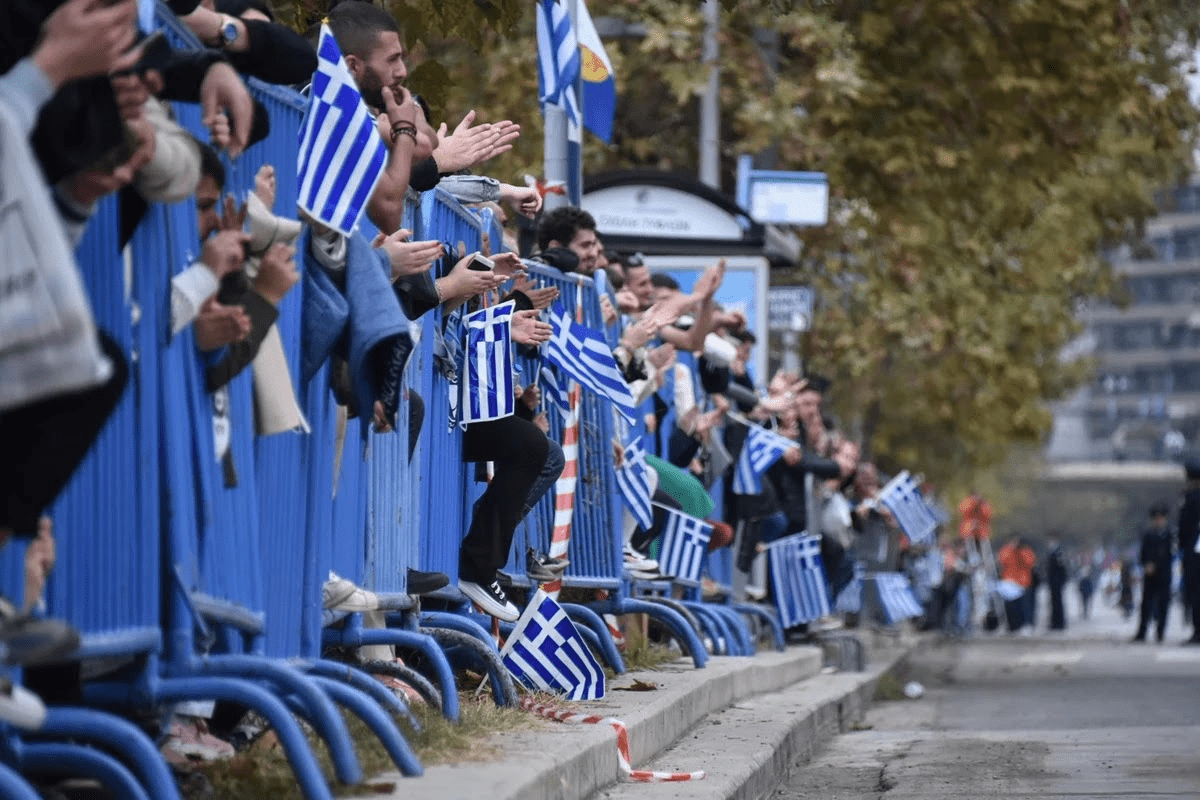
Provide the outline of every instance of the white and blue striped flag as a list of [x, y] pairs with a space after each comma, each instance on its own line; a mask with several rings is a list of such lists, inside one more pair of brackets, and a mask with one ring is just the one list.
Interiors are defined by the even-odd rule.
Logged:
[[388, 149], [376, 128], [376, 123], [343, 59], [332, 32], [323, 23], [318, 44], [318, 67], [313, 78], [307, 111], [300, 130], [300, 144], [298, 154], [299, 207], [319, 222], [347, 236], [355, 229], [380, 177], [386, 168]]
[[753, 424], [749, 424], [749, 433], [742, 447], [735, 469], [732, 491], [736, 494], [745, 495], [757, 495], [762, 493], [761, 476], [769, 468], [789, 449], [798, 446], [796, 442]]
[[531, 689], [552, 692], [572, 700], [602, 699], [605, 693], [605, 677], [602, 669], [562, 607], [543, 590], [538, 588], [500, 652], [503, 662], [513, 676]]
[[467, 344], [463, 354], [465, 379], [462, 383], [464, 395], [461, 405], [463, 426], [471, 423], [505, 418], [515, 413], [515, 392], [511, 338], [511, 322], [515, 307], [514, 300], [499, 305], [481, 309], [466, 316]]
[[564, 414], [570, 412], [569, 388], [568, 381], [561, 378], [550, 366], [542, 366], [540, 372], [541, 384], [544, 397], [554, 405]]
[[838, 613], [856, 614], [861, 611], [863, 602], [864, 572], [862, 565], [856, 562], [853, 568], [853, 575], [851, 580], [837, 595], [834, 602], [834, 608]]
[[909, 579], [903, 573], [893, 572], [876, 573], [872, 576], [885, 621], [888, 625], [893, 625], [905, 619], [922, 616], [923, 609], [914, 596]]
[[660, 573], [682, 583], [699, 585], [704, 560], [713, 529], [713, 526], [698, 518], [665, 506], [657, 506], [668, 512], [668, 518], [664, 530], [658, 562]]
[[930, 507], [923, 498], [916, 482], [906, 469], [893, 478], [879, 493], [878, 502], [891, 512], [897, 523], [911, 542], [915, 544], [923, 544], [932, 542], [934, 532], [938, 524], [937, 518]]
[[603, 335], [572, 320], [561, 304], [555, 303], [551, 312], [552, 336], [546, 347], [545, 358], [588, 389], [610, 400], [617, 411], [631, 424], [635, 424], [636, 416], [634, 400]]
[[536, 21], [539, 67], [539, 99], [543, 106], [548, 104], [562, 107], [567, 115], [570, 130], [569, 138], [579, 142], [581, 117], [576, 88], [581, 66], [579, 46], [566, 4], [561, 0], [542, 0], [539, 4]]
[[830, 606], [820, 551], [820, 537], [800, 533], [783, 537], [768, 544], [770, 574], [774, 599], [783, 627], [788, 628], [817, 619], [830, 613]]
[[616, 480], [624, 503], [643, 530], [649, 530], [653, 524], [652, 490], [648, 475], [649, 468], [645, 460], [645, 450], [642, 437], [638, 436], [623, 450], [622, 467], [616, 470]]

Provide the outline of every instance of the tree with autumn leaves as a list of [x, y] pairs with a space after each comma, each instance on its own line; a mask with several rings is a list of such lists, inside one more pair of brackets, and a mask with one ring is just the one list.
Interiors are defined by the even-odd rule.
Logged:
[[[1082, 302], [1112, 296], [1116, 284], [1101, 254], [1107, 245], [1135, 237], [1153, 209], [1151, 192], [1188, 175], [1200, 116], [1188, 100], [1185, 73], [1200, 33], [1200, 5], [1164, 0], [746, 0], [723, 2], [720, 38], [723, 184], [730, 191], [737, 155], [755, 153], [758, 167], [824, 171], [831, 187], [830, 224], [801, 232], [804, 254], [797, 268], [772, 274], [773, 283], [811, 283], [822, 300], [803, 353], [813, 369], [836, 378], [835, 409], [880, 465], [921, 471], [951, 491], [971, 484], [1004, 459], [1014, 444], [1040, 443], [1049, 430], [1048, 404], [1088, 379], [1088, 363], [1062, 361], [1060, 351], [1078, 332], [1074, 313]], [[533, 3], [514, 0], [416, 0], [395, 6], [413, 57], [410, 83], [451, 127], [472, 107], [485, 119], [515, 118], [523, 135], [512, 152], [489, 165], [489, 172], [510, 183], [540, 172], [542, 153]], [[590, 12], [625, 20], [631, 36], [605, 42], [616, 73], [618, 101], [612, 145], [586, 137], [585, 173], [639, 166], [696, 174], [699, 95], [708, 75], [702, 60], [702, 4], [667, 0], [610, 0]], [[314, 18], [321, 0], [291, 0], [293, 9]]]

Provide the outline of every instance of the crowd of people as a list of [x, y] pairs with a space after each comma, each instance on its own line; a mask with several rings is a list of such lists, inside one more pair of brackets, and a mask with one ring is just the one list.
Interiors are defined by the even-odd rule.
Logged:
[[[938, 619], [956, 605], [970, 558], [961, 542], [947, 549], [910, 547], [878, 495], [886, 480], [825, 406], [832, 383], [813, 372], [754, 376], [752, 352], [758, 341], [742, 311], [717, 303], [725, 264], [713, 264], [686, 290], [669, 274], [652, 272], [638, 254], [605, 250], [592, 215], [571, 205], [543, 211], [540, 191], [477, 174], [488, 160], [512, 147], [521, 127], [512, 121], [482, 122], [472, 110], [452, 129], [405, 87], [409, 58], [392, 14], [368, 2], [345, 0], [333, 6], [326, 22], [388, 149], [386, 170], [371, 194], [361, 229], [347, 236], [276, 200], [284, 165], [254, 163], [255, 189], [242, 204], [228, 194], [227, 164], [245, 165], [247, 148], [267, 136], [273, 120], [244, 84], [246, 76], [303, 90], [316, 68], [315, 30], [307, 38], [277, 23], [263, 0], [171, 0], [168, 7], [205, 47], [173, 51], [160, 36], [138, 32], [136, 0], [19, 0], [0, 7], [0, 242], [6, 254], [0, 286], [0, 441], [6, 442], [0, 544], [15, 538], [26, 545], [23, 595], [0, 604], [0, 640], [7, 663], [33, 667], [71, 658], [81, 639], [71, 625], [34, 614], [56, 558], [53, 526], [46, 516], [126, 392], [130, 356], [95, 323], [73, 252], [89, 225], [110, 224], [120, 248], [130, 241], [154, 204], [191, 203], [196, 221], [195, 263], [172, 266], [162, 285], [170, 295], [169, 335], [194, 341], [212, 408], [212, 436], [226, 487], [235, 487], [247, 454], [234, 452], [230, 430], [231, 383], [252, 372], [259, 435], [304, 429], [304, 416], [277, 329], [284, 297], [297, 290], [306, 296], [299, 383], [327, 374], [332, 397], [361, 428], [406, 436], [410, 459], [426, 422], [423, 401], [404, 378], [424, 316], [513, 300], [511, 339], [532, 353], [553, 333], [545, 314], [559, 291], [528, 276], [521, 258], [596, 280], [611, 353], [639, 413], [633, 424], [614, 415], [613, 469], [621, 469], [625, 446], [641, 435], [656, 512], [649, 526], [626, 513], [619, 531], [625, 571], [634, 579], [664, 578], [654, 555], [670, 508], [712, 522], [710, 549], [733, 547], [737, 570], [748, 575], [767, 544], [791, 533], [817, 535], [831, 605], [863, 572], [938, 562], [937, 578], [913, 580]], [[542, 390], [536, 384], [516, 387], [516, 414], [465, 426], [461, 460], [491, 466], [458, 546], [457, 589], [484, 613], [511, 623], [520, 613], [503, 574], [517, 527], [555, 484], [566, 464], [562, 443], [552, 439]], [[417, 241], [402, 226], [406, 208], [435, 187], [506, 222], [524, 216], [537, 235], [524, 249], [511, 224], [489, 249], [490, 267], [440, 241]], [[794, 443], [765, 471], [757, 494], [734, 494], [731, 473], [753, 425]], [[332, 574], [323, 594], [327, 610], [371, 611], [370, 593]], [[407, 564], [407, 588], [414, 596], [443, 590], [452, 578]], [[199, 103], [207, 136], [199, 139], [176, 119], [171, 102]], [[567, 560], [533, 552], [528, 574], [542, 581], [561, 576]], [[96, 208], [111, 194], [120, 212], [101, 223]], [[1018, 553], [1011, 568], [1028, 572]], [[832, 615], [812, 625], [839, 625]]]

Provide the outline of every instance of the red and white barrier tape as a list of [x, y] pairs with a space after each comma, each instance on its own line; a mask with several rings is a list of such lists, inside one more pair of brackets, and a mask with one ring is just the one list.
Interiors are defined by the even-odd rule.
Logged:
[[630, 780], [640, 782], [676, 782], [705, 779], [705, 771], [685, 772], [665, 772], [645, 770], [636, 770], [631, 768], [627, 728], [623, 722], [614, 718], [572, 713], [571, 711], [537, 703], [528, 695], [520, 700], [520, 707], [537, 715], [560, 722], [582, 724], [607, 724], [613, 727], [617, 736], [617, 746], [619, 763], [622, 770]]

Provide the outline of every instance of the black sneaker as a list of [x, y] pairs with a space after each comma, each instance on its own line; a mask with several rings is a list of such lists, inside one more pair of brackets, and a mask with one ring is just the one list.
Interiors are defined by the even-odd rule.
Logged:
[[430, 572], [415, 570], [408, 567], [406, 581], [408, 595], [424, 595], [433, 593], [449, 585], [449, 578], [446, 574], [439, 572]]
[[458, 588], [472, 601], [486, 613], [501, 620], [515, 622], [520, 618], [520, 612], [508, 599], [499, 582], [494, 580], [490, 584], [484, 585], [463, 579], [459, 579]]
[[534, 581], [543, 582], [548, 582], [560, 579], [569, 562], [566, 558], [553, 558], [530, 547], [526, 554], [526, 568], [528, 577]]

